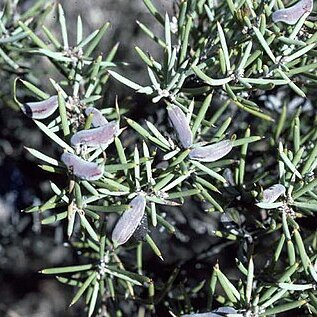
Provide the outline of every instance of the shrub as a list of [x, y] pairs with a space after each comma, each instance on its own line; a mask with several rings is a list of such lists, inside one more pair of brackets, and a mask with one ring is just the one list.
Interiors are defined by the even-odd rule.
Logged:
[[[41, 273], [55, 275], [60, 282], [74, 287], [75, 293], [71, 306], [84, 296], [88, 316], [156, 315], [161, 316], [212, 312], [209, 316], [234, 313], [238, 316], [271, 316], [288, 314], [291, 309], [297, 316], [317, 314], [316, 208], [317, 204], [315, 171], [317, 163], [315, 105], [316, 73], [316, 25], [311, 18], [311, 1], [301, 1], [295, 6], [301, 13], [287, 20], [293, 9], [276, 12], [283, 7], [282, 1], [237, 1], [185, 0], [175, 3], [174, 15], [160, 13], [150, 0], [144, 0], [145, 6], [162, 27], [163, 38], [141, 22], [139, 26], [152, 42], [158, 59], [136, 46], [136, 51], [149, 75], [148, 84], [143, 86], [120, 74], [130, 65], [113, 61], [118, 47], [114, 47], [108, 54], [98, 54], [98, 45], [109, 27], [107, 22], [85, 39], [81, 19], [77, 21], [77, 38], [71, 42], [68, 38], [66, 18], [61, 5], [57, 7], [61, 33], [61, 39], [46, 28], [42, 28], [44, 39], [35, 32], [37, 24], [21, 18], [10, 40], [24, 48], [24, 52], [2, 55], [2, 63], [14, 68], [27, 51], [34, 60], [44, 55], [59, 73], [55, 79], [50, 78], [51, 90], [32, 78], [17, 77], [14, 83], [14, 101], [59, 150], [54, 158], [37, 149], [26, 149], [42, 162], [40, 167], [45, 171], [59, 175], [57, 184], [51, 182], [52, 195], [45, 203], [26, 209], [27, 213], [40, 213], [42, 224], [63, 226], [69, 244], [78, 254], [78, 263], [68, 266], [43, 269]], [[109, 106], [101, 100], [110, 76], [145, 97], [145, 103], [132, 107], [120, 100]], [[30, 17], [36, 12], [42, 17], [46, 11], [30, 11]], [[20, 42], [27, 37], [31, 42]]]

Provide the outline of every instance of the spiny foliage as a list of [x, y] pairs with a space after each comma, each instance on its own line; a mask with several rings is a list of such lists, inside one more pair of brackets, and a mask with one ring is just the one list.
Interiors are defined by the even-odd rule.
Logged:
[[[272, 13], [283, 7], [282, 1], [239, 1], [185, 0], [175, 3], [175, 16], [160, 13], [150, 0], [144, 0], [144, 4], [163, 28], [163, 38], [141, 22], [139, 26], [152, 41], [156, 51], [161, 50], [161, 59], [157, 59], [137, 46], [136, 51], [148, 72], [149, 85], [141, 85], [121, 75], [114, 61], [117, 45], [107, 54], [98, 54], [98, 45], [110, 24], [105, 24], [85, 38], [80, 16], [77, 23], [77, 37], [71, 44], [68, 38], [67, 21], [61, 5], [57, 8], [62, 36], [57, 36], [45, 27], [41, 27], [45, 41], [34, 32], [36, 27], [20, 17], [17, 27], [19, 38], [10, 38], [18, 45], [20, 38], [29, 38], [28, 51], [34, 60], [44, 55], [64, 78], [55, 80], [51, 78], [52, 92], [45, 91], [31, 78], [14, 80], [15, 102], [24, 110], [26, 102], [37, 102], [56, 94], [58, 106], [53, 114], [44, 101], [45, 123], [31, 114], [36, 126], [60, 149], [58, 157], [50, 157], [38, 150], [27, 149], [41, 161], [43, 170], [61, 175], [64, 182], [61, 187], [51, 181], [52, 197], [39, 206], [32, 206], [25, 212], [40, 212], [44, 225], [57, 224], [65, 228], [71, 246], [77, 250], [80, 262], [72, 266], [44, 269], [42, 274], [55, 274], [59, 281], [77, 288], [71, 306], [85, 294], [88, 316], [157, 315], [177, 315], [215, 310], [215, 306], [229, 306], [240, 316], [273, 316], [294, 309], [300, 314], [317, 314], [316, 232], [317, 184], [315, 173], [317, 162], [317, 126], [312, 107], [316, 102], [316, 50], [317, 26], [306, 13], [293, 25], [272, 22]], [[204, 239], [220, 238], [214, 250], [230, 250], [228, 246], [234, 246], [236, 263], [226, 263], [235, 268], [233, 276], [228, 277], [222, 267], [225, 261], [219, 254], [219, 263], [207, 259], [220, 251], [204, 250], [192, 260], [196, 267], [189, 270], [188, 264], [177, 258], [173, 259], [175, 268], [167, 279], [153, 274], [150, 248], [157, 257], [154, 265], [164, 268], [163, 260], [174, 240], [171, 235], [181, 236], [183, 227], [169, 210], [177, 210], [188, 218], [188, 228], [197, 220], [206, 228], [207, 218], [216, 219], [220, 226], [204, 233]], [[109, 75], [141, 94], [149, 95], [148, 103], [155, 103], [155, 115], [142, 121], [132, 117], [131, 109], [117, 102], [113, 107], [108, 107], [101, 101]], [[14, 50], [6, 46], [6, 55], [0, 55], [8, 67], [15, 67]], [[100, 128], [94, 125], [95, 112], [86, 110], [98, 105], [105, 120]], [[99, 133], [109, 121], [116, 123], [116, 132]], [[202, 266], [209, 273], [192, 279], [190, 273]], [[74, 143], [74, 135], [85, 130], [85, 141]], [[148, 105], [139, 104], [138, 109], [148, 115]], [[43, 12], [40, 8], [43, 1], [39, 1], [39, 5], [30, 15]], [[112, 236], [113, 224], [118, 217], [118, 223]], [[188, 200], [195, 209], [186, 207]]]

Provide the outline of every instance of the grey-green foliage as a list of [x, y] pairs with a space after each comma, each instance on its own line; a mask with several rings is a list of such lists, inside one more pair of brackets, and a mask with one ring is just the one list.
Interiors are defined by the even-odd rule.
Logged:
[[[64, 151], [76, 154], [103, 167], [103, 177], [93, 181], [77, 177], [75, 170], [67, 170], [59, 157], [50, 157], [38, 150], [27, 149], [41, 161], [42, 170], [69, 176], [62, 187], [51, 182], [52, 197], [41, 205], [31, 207], [25, 212], [39, 212], [42, 216], [42, 223], [47, 225], [57, 222], [66, 229], [72, 246], [78, 249], [83, 260], [73, 266], [45, 269], [41, 273], [56, 275], [59, 281], [77, 288], [71, 304], [75, 304], [84, 294], [88, 315], [122, 316], [122, 304], [128, 299], [134, 301], [140, 317], [144, 312], [155, 315], [155, 309], [161, 304], [174, 315], [195, 312], [192, 302], [197, 296], [204, 298], [206, 304], [198, 309], [202, 312], [211, 311], [214, 306], [232, 306], [243, 316], [270, 316], [301, 307], [300, 312], [317, 314], [316, 227], [309, 227], [301, 220], [306, 218], [316, 225], [317, 195], [315, 173], [317, 158], [317, 127], [308, 102], [315, 103], [316, 73], [317, 66], [315, 44], [317, 26], [310, 20], [301, 19], [293, 26], [271, 23], [272, 12], [282, 6], [282, 2], [242, 0], [238, 1], [186, 0], [177, 2], [174, 17], [159, 12], [150, 0], [143, 0], [149, 11], [162, 25], [165, 37], [159, 38], [147, 25], [138, 24], [162, 53], [162, 60], [157, 60], [140, 48], [135, 48], [149, 73], [149, 85], [142, 86], [121, 75], [119, 70], [108, 70], [116, 66], [112, 61], [117, 47], [107, 54], [97, 56], [97, 48], [108, 27], [107, 23], [84, 39], [81, 18], [77, 23], [77, 38], [70, 43], [67, 34], [67, 20], [61, 6], [57, 5], [61, 34], [57, 36], [43, 26], [47, 38], [44, 42], [26, 21], [20, 20], [18, 29], [34, 42], [29, 51], [34, 59], [44, 55], [64, 77], [60, 79], [50, 79], [54, 93], [45, 92], [30, 80], [16, 79], [14, 89], [42, 100], [58, 94], [59, 113], [52, 116], [44, 123], [35, 119], [36, 126]], [[200, 207], [201, 213], [222, 214], [223, 225], [212, 231], [213, 235], [237, 246], [235, 279], [230, 279], [217, 263], [207, 279], [192, 283], [176, 269], [164, 285], [152, 275], [144, 251], [148, 246], [157, 256], [157, 266], [161, 265], [166, 246], [157, 244], [151, 233], [164, 228], [164, 235], [175, 234], [179, 223], [171, 223], [160, 206], [179, 207], [188, 199]], [[176, 134], [163, 124], [157, 124], [149, 117], [144, 123], [130, 118], [129, 109], [116, 103], [114, 107], [101, 106], [106, 119], [118, 121], [122, 130], [115, 138], [113, 148], [71, 146], [70, 138], [77, 130], [91, 129], [92, 115], [85, 116], [85, 109], [99, 103], [110, 75], [140, 93], [150, 95], [159, 110], [176, 105], [185, 115], [193, 137], [192, 143], [185, 149]], [[107, 220], [126, 211], [136, 194], [145, 195], [149, 230], [141, 224], [141, 238], [136, 244], [119, 246], [111, 241], [111, 228]], [[192, 149], [230, 139], [234, 149], [214, 162], [200, 161], [189, 155]], [[263, 190], [279, 182], [287, 191], [273, 202], [262, 200]], [[303, 106], [291, 109], [295, 99]], [[23, 99], [15, 97], [16, 103], [22, 107]]]
[[47, 1], [38, 1], [36, 2], [24, 12], [20, 9], [21, 4], [17, 1], [5, 0], [0, 3], [0, 57], [1, 69], [0, 78], [2, 83], [1, 86], [0, 97], [3, 104], [6, 104], [13, 108], [18, 108], [12, 101], [11, 87], [9, 86], [16, 76], [21, 76], [34, 79], [34, 75], [29, 71], [32, 67], [32, 62], [29, 60], [27, 52], [33, 45], [29, 38], [27, 33], [19, 24], [20, 22], [31, 28], [36, 28], [39, 24], [43, 23], [43, 20], [51, 8], [51, 4]]

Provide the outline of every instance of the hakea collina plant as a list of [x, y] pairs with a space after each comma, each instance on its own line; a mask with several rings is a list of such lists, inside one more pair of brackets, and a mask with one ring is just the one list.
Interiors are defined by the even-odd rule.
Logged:
[[[33, 43], [31, 54], [46, 56], [65, 78], [59, 81], [50, 80], [55, 92], [53, 98], [30, 80], [16, 80], [14, 84], [15, 101], [26, 115], [59, 147], [57, 159], [34, 149], [26, 149], [44, 163], [39, 167], [48, 172], [63, 176], [57, 184], [50, 183], [54, 195], [40, 206], [31, 206], [26, 212], [41, 212], [43, 224], [65, 225], [70, 245], [78, 252], [78, 263], [73, 266], [43, 269], [42, 274], [55, 274], [59, 281], [76, 288], [72, 305], [85, 295], [88, 316], [168, 316], [276, 316], [294, 309], [301, 314], [317, 314], [316, 234], [314, 224], [317, 205], [317, 182], [315, 176], [317, 164], [317, 128], [308, 101], [315, 105], [317, 57], [316, 50], [317, 28], [311, 17], [312, 1], [301, 1], [283, 10], [275, 1], [178, 1], [171, 19], [168, 13], [162, 15], [151, 0], [144, 0], [146, 7], [164, 30], [161, 37], [139, 21], [139, 26], [160, 50], [161, 60], [137, 47], [136, 51], [149, 73], [149, 84], [142, 86], [116, 72], [112, 60], [118, 47], [114, 47], [108, 56], [93, 54], [110, 24], [105, 24], [84, 39], [82, 29], [82, 20], [78, 18], [76, 43], [68, 43], [66, 19], [62, 7], [57, 6], [63, 43], [44, 27], [49, 44], [43, 41], [22, 21], [18, 24]], [[145, 123], [124, 101], [108, 108], [101, 97], [112, 89], [104, 90], [110, 76], [149, 98], [155, 105], [144, 108]], [[30, 93], [43, 101], [24, 103], [20, 101], [30, 100]], [[230, 279], [219, 267], [231, 268]], [[281, 107], [274, 103], [282, 100]], [[157, 257], [166, 261], [155, 262]]]

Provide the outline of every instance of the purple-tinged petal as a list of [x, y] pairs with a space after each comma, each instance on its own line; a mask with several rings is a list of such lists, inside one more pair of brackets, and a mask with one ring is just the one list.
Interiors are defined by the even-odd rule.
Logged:
[[145, 209], [146, 203], [146, 198], [142, 195], [138, 195], [130, 202], [129, 207], [121, 216], [116, 224], [114, 229], [112, 233], [112, 240], [115, 246], [118, 246], [126, 243], [133, 234], [139, 225], [143, 217]]
[[263, 191], [263, 197], [262, 202], [267, 203], [272, 203], [276, 201], [281, 195], [285, 195], [286, 190], [284, 186], [281, 184], [276, 184], [268, 188]]
[[226, 140], [214, 144], [195, 148], [190, 151], [189, 156], [190, 159], [199, 161], [204, 162], [212, 162], [220, 159], [225, 156], [231, 151], [233, 146], [231, 141], [230, 140]]
[[184, 148], [188, 148], [192, 145], [193, 139], [192, 133], [188, 122], [186, 117], [184, 113], [179, 107], [174, 105], [167, 106], [168, 116], [177, 134], [177, 136], [181, 144]]
[[96, 128], [99, 127], [100, 127], [108, 123], [108, 121], [107, 120], [99, 110], [93, 107], [88, 107], [87, 109], [86, 107], [85, 113], [88, 117], [89, 114], [92, 114], [93, 115], [92, 120], [92, 126]]
[[237, 312], [234, 308], [230, 307], [221, 307], [206, 313], [195, 313], [182, 315], [182, 317], [225, 317], [229, 314], [236, 314]]
[[82, 130], [74, 134], [71, 139], [71, 144], [74, 146], [85, 145], [89, 147], [96, 147], [103, 146], [104, 149], [111, 144], [114, 140], [115, 136], [119, 133], [119, 127], [117, 121], [112, 121], [100, 127], [87, 130]]
[[96, 164], [97, 163], [87, 161], [73, 154], [66, 152], [64, 153], [63, 153], [61, 157], [61, 161], [66, 165], [69, 171], [77, 177], [78, 177], [85, 180], [92, 181], [100, 179], [103, 175], [103, 169]]
[[58, 107], [58, 97], [59, 96], [55, 95], [47, 99], [42, 101], [36, 102], [29, 102], [22, 105], [21, 110], [22, 110], [24, 114], [33, 119], [44, 119], [48, 117], [54, 113]]
[[312, 11], [313, 7], [313, 0], [302, 0], [300, 1], [294, 5], [285, 9], [281, 9], [276, 11], [272, 14], [272, 18], [273, 22], [283, 22], [287, 24], [292, 25], [296, 24], [301, 17], [306, 13], [310, 13]]

